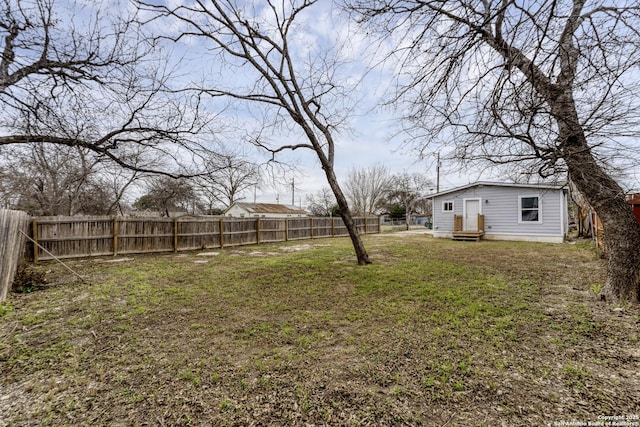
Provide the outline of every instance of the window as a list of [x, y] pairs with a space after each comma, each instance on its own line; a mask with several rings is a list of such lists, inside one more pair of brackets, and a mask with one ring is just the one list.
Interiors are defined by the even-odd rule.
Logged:
[[454, 202], [452, 201], [443, 201], [442, 207], [442, 211], [445, 212], [453, 212], [454, 210]]
[[541, 213], [539, 203], [539, 196], [520, 196], [519, 201], [519, 207], [520, 213], [519, 222], [541, 222]]

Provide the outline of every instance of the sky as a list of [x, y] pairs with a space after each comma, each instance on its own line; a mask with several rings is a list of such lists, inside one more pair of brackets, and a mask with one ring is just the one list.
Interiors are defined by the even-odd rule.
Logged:
[[[370, 167], [378, 163], [385, 165], [391, 173], [415, 172], [422, 173], [436, 184], [436, 152], [426, 151], [428, 157], [420, 159], [397, 133], [403, 112], [381, 104], [393, 97], [395, 78], [399, 73], [399, 64], [391, 54], [392, 50], [405, 46], [408, 41], [391, 38], [380, 43], [352, 24], [328, 1], [321, 1], [314, 8], [311, 14], [309, 9], [300, 16], [300, 26], [291, 41], [298, 54], [293, 57], [302, 63], [309, 58], [316, 58], [326, 52], [337, 50], [341, 65], [337, 71], [338, 77], [349, 83], [354, 83], [352, 94], [355, 102], [352, 114], [348, 120], [350, 132], [337, 133], [335, 172], [341, 182], [345, 181], [350, 170]], [[297, 151], [291, 154], [292, 162], [298, 166], [298, 174], [295, 178], [295, 194], [292, 200], [292, 192], [289, 186], [274, 188], [267, 186], [256, 192], [256, 201], [303, 204], [307, 195], [314, 193], [328, 184], [312, 152], [301, 154]], [[480, 180], [501, 181], [500, 171], [478, 168], [462, 171], [459, 164], [446, 160], [448, 154], [441, 151], [440, 191]], [[638, 177], [633, 175], [627, 178], [626, 189], [637, 187]], [[250, 192], [244, 196], [249, 200], [253, 200], [254, 194]], [[417, 144], [422, 144], [426, 141], [413, 141]], [[270, 19], [262, 15], [267, 23]], [[424, 192], [432, 192], [431, 187]]]
[[[432, 188], [425, 189], [426, 193], [435, 191], [436, 173], [436, 151], [422, 160], [397, 136], [401, 113], [392, 107], [380, 105], [392, 96], [397, 63], [381, 60], [390, 54], [392, 46], [397, 46], [402, 41], [390, 40], [385, 43], [373, 43], [373, 39], [356, 27], [329, 1], [321, 1], [299, 15], [289, 40], [299, 77], [303, 79], [309, 74], [308, 65], [321, 69], [323, 55], [328, 55], [340, 65], [330, 71], [335, 73], [335, 81], [341, 84], [348, 95], [341, 99], [342, 92], [336, 93], [336, 97], [328, 96], [328, 103], [322, 106], [322, 111], [331, 111], [342, 125], [333, 135], [336, 142], [335, 172], [340, 182], [345, 183], [350, 170], [367, 168], [379, 164], [385, 165], [390, 173], [421, 173], [434, 182]], [[280, 157], [296, 167], [295, 171], [279, 178], [288, 184], [275, 185], [268, 177], [260, 188], [245, 191], [241, 196], [246, 201], [305, 205], [307, 197], [329, 185], [313, 150], [295, 150]], [[212, 53], [212, 43], [200, 38], [183, 38], [172, 46], [173, 51], [179, 53], [189, 65], [198, 64], [186, 78], [214, 82], [217, 86], [237, 90], [254, 85], [254, 71], [245, 64], [229, 63]], [[235, 102], [229, 112], [228, 122], [242, 122], [241, 128], [235, 136], [232, 132], [224, 138], [237, 144], [252, 127], [257, 134], [262, 122], [252, 120], [257, 117], [272, 117], [273, 110], [263, 109], [257, 104], [249, 105]], [[465, 184], [480, 177], [478, 173], [461, 176], [456, 165], [443, 161], [441, 165], [440, 190]], [[291, 126], [281, 126], [269, 138], [280, 144], [307, 142], [299, 129], [290, 131]], [[169, 20], [154, 23], [155, 31], [176, 35], [190, 29], [183, 23]], [[260, 29], [267, 28], [275, 21], [268, 9], [249, 8], [246, 13], [260, 23]], [[222, 104], [217, 100], [210, 104], [210, 109]], [[293, 180], [295, 184], [293, 191], [290, 184]], [[186, 2], [169, 2], [178, 5]], [[271, 37], [279, 37], [273, 31]]]
[[[394, 38], [378, 41], [351, 22], [338, 10], [331, 0], [322, 0], [300, 15], [289, 39], [294, 60], [305, 77], [305, 65], [321, 66], [325, 55], [338, 60], [339, 66], [335, 70], [335, 81], [343, 85], [345, 96], [339, 93], [322, 106], [323, 111], [332, 111], [342, 124], [333, 134], [336, 144], [335, 172], [340, 182], [345, 183], [350, 170], [367, 168], [379, 164], [385, 165], [391, 173], [422, 173], [434, 183], [425, 193], [435, 192], [437, 152], [425, 151], [427, 157], [420, 159], [398, 132], [403, 112], [383, 103], [393, 97], [399, 65], [392, 55], [393, 49], [404, 46], [408, 41]], [[209, 40], [193, 37], [183, 37], [175, 42], [165, 41], [162, 47], [172, 54], [170, 68], [175, 66], [179, 76], [175, 82], [189, 86], [202, 81], [228, 89], [252, 87], [255, 81], [252, 69], [244, 64], [228, 62], [215, 53]], [[296, 166], [295, 172], [279, 177], [286, 183], [295, 182], [294, 192], [289, 184], [274, 185], [268, 178], [259, 189], [249, 190], [241, 195], [245, 201], [305, 205], [307, 197], [328, 186], [326, 179], [314, 152], [310, 150], [297, 150], [283, 155], [288, 164]], [[274, 110], [263, 109], [255, 103], [250, 106], [235, 102], [232, 109], [219, 98], [207, 100], [207, 107], [221, 122], [236, 124], [227, 128], [220, 141], [234, 145], [247, 144], [240, 141], [260, 131], [263, 122], [257, 118], [272, 120]], [[494, 171], [487, 171], [479, 168], [462, 171], [458, 164], [447, 159], [447, 152], [439, 152], [442, 159], [439, 178], [441, 191], [480, 180], [498, 181], [501, 177]], [[304, 142], [304, 136], [288, 118], [288, 124], [271, 128], [271, 141], [287, 144]], [[168, 20], [154, 20], [145, 28], [152, 33], [176, 37], [189, 28], [184, 23]], [[247, 16], [260, 23], [262, 30], [273, 24], [274, 18], [262, 7], [266, 1], [248, 1]], [[110, 6], [111, 11], [127, 8], [132, 12], [133, 2], [128, 0], [78, 0], [89, 8]], [[188, 4], [192, 1], [166, 0], [166, 4], [177, 6]], [[139, 17], [143, 20], [150, 17], [143, 12]], [[248, 146], [243, 152], [252, 152]]]
[[[437, 178], [436, 163], [437, 152], [430, 158], [421, 159], [408, 148], [402, 146], [400, 142], [391, 140], [392, 126], [383, 122], [372, 124], [381, 128], [387, 127], [388, 134], [372, 132], [363, 126], [361, 135], [345, 137], [343, 142], [337, 142], [335, 171], [340, 183], [344, 183], [350, 171], [370, 167], [377, 164], [384, 164], [392, 174], [408, 172], [424, 174], [434, 184], [429, 188], [425, 188], [425, 193], [435, 192]], [[269, 181], [256, 192], [255, 201], [261, 203], [282, 203], [291, 204], [292, 196], [296, 206], [305, 206], [306, 197], [317, 192], [323, 187], [328, 187], [327, 181], [314, 153], [309, 150], [305, 153], [299, 152], [292, 153], [289, 157], [292, 163], [297, 165], [297, 172], [292, 176], [296, 192], [292, 194], [291, 185], [271, 185]], [[440, 190], [448, 189], [481, 179], [483, 175], [477, 171], [464, 175], [460, 174], [458, 166], [451, 162], [441, 161], [440, 176]], [[250, 190], [242, 194], [247, 202], [254, 202], [254, 192]], [[291, 182], [291, 178], [286, 178], [287, 182]]]

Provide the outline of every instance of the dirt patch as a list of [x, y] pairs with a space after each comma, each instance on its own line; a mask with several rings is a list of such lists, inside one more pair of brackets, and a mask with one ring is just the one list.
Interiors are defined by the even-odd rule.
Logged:
[[284, 246], [279, 249], [284, 252], [297, 252], [305, 250], [310, 250], [314, 248], [314, 245], [310, 244], [298, 244], [300, 245]]
[[107, 263], [120, 263], [134, 261], [134, 258], [126, 257], [124, 258], [117, 258], [105, 260], [106, 259], [100, 259], [96, 260], [96, 262]]
[[221, 253], [219, 252], [201, 252], [197, 254], [197, 256], [204, 257], [214, 257], [219, 255]]

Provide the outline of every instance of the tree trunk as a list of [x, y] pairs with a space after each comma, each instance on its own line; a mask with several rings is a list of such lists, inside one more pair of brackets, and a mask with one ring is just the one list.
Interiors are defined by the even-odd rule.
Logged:
[[607, 262], [607, 280], [600, 297], [609, 301], [626, 301], [637, 303], [639, 299], [640, 287], [640, 229], [623, 190], [595, 161], [588, 147], [584, 134], [580, 132], [566, 138], [563, 156], [568, 167], [569, 177], [594, 209], [602, 221], [604, 233], [604, 252]]
[[355, 225], [346, 198], [339, 185], [333, 170], [330, 166], [323, 165], [328, 182], [336, 198], [340, 213], [341, 218], [342, 218], [350, 237], [357, 257], [357, 261], [359, 265], [364, 265], [371, 264], [369, 257]]

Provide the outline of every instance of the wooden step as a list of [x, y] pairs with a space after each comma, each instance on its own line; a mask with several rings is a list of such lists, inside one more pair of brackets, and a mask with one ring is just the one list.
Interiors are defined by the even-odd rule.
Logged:
[[454, 232], [452, 236], [452, 240], [459, 241], [480, 241], [481, 239], [484, 234], [484, 232]]

